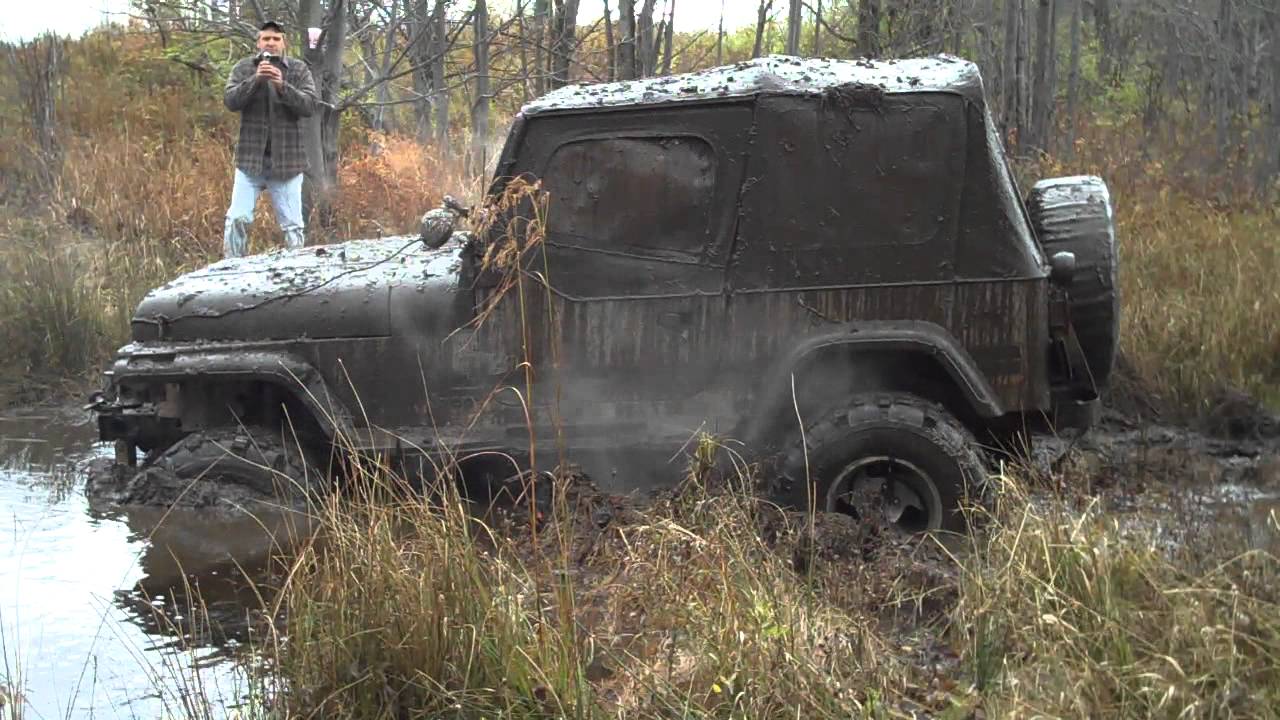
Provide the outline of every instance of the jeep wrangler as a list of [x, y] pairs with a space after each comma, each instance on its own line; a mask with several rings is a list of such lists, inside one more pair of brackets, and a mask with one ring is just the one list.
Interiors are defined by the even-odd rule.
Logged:
[[220, 261], [147, 294], [132, 320], [132, 342], [121, 348], [93, 402], [102, 438], [116, 442], [118, 462], [183, 479], [269, 486], [282, 477], [310, 492], [329, 458], [354, 454], [463, 458], [493, 451], [524, 459], [555, 447], [606, 485], [643, 483], [619, 457], [632, 447], [677, 453], [699, 429], [739, 440], [759, 460], [773, 496], [788, 504], [856, 514], [872, 499], [886, 520], [908, 531], [962, 528], [959, 505], [983, 482], [985, 449], [1048, 429], [1086, 429], [1113, 367], [1118, 333], [1117, 262], [1111, 200], [1100, 178], [1072, 177], [1041, 181], [1023, 198], [1015, 185], [974, 64], [949, 56], [882, 62], [770, 57], [691, 74], [559, 89], [527, 104], [513, 121], [487, 197], [500, 197], [517, 178], [536, 178], [548, 197], [543, 239], [520, 267], [522, 292], [497, 297], [501, 285], [482, 264], [498, 236], [452, 230], [461, 206], [428, 212], [421, 235], [357, 241]]

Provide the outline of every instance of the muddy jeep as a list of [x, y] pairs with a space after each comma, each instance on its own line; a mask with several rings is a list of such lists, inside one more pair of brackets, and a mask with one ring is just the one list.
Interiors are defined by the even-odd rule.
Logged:
[[543, 465], [563, 454], [615, 490], [642, 484], [640, 450], [672, 457], [700, 430], [741, 441], [779, 501], [857, 514], [867, 501], [908, 531], [959, 527], [958, 502], [984, 479], [984, 448], [1013, 443], [1030, 431], [1086, 428], [1112, 369], [1117, 339], [1116, 253], [1110, 200], [1104, 182], [1091, 176], [1044, 180], [1023, 199], [1014, 183], [974, 65], [950, 56], [883, 63], [772, 57], [687, 75], [560, 89], [526, 105], [511, 126], [488, 197], [501, 197], [516, 179], [536, 179], [549, 197], [544, 236], [519, 259], [519, 293], [486, 263], [499, 236], [452, 230], [459, 208], [428, 212], [422, 235], [365, 240], [218, 262], [152, 291], [136, 309], [131, 338], [107, 373], [107, 389], [94, 398], [102, 439], [117, 441], [118, 462], [180, 479], [216, 478], [265, 487], [282, 479], [313, 490], [313, 468], [343, 454], [466, 459], [494, 451]]

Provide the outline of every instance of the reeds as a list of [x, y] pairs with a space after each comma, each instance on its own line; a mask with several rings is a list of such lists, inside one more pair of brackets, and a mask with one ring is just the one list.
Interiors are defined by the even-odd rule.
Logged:
[[[1005, 477], [989, 529], [975, 537], [958, 561], [963, 570], [950, 633], [988, 712], [1000, 717], [1106, 717], [1110, 718], [1273, 717], [1280, 715], [1280, 616], [1280, 523], [1272, 511], [1258, 543], [1251, 543], [1235, 521], [1171, 513], [1127, 515], [1106, 511], [1096, 498], [1077, 511], [1062, 501], [1032, 495], [1023, 480]], [[1169, 536], [1163, 525], [1198, 528]]]
[[[814, 539], [811, 516], [781, 511], [753, 497], [745, 474], [710, 481], [705, 460], [721, 451], [714, 438], [697, 440], [683, 484], [646, 504], [603, 495], [570, 473], [557, 473], [536, 508], [471, 506], [445, 473], [424, 497], [406, 496], [397, 477], [372, 464], [357, 471], [353, 492], [323, 503], [318, 541], [296, 556], [281, 595], [288, 620], [267, 648], [276, 708], [285, 715], [341, 717], [815, 718], [896, 717], [914, 710], [944, 717], [981, 710], [989, 717], [1276, 717], [1280, 701], [1280, 559], [1280, 528], [1274, 514], [1252, 544], [1236, 529], [1169, 536], [1154, 516], [1114, 516], [1087, 499], [1032, 489], [1049, 484], [1020, 472], [1003, 475], [994, 507], [974, 510], [972, 538], [890, 538], [796, 561]], [[530, 532], [530, 515], [536, 514], [540, 532]]]

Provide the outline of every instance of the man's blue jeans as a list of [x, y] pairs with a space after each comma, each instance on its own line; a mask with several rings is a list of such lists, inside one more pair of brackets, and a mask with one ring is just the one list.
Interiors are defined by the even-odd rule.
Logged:
[[301, 194], [303, 179], [303, 173], [284, 179], [273, 179], [247, 174], [236, 168], [230, 206], [227, 212], [224, 234], [224, 257], [240, 257], [247, 253], [247, 232], [253, 221], [256, 202], [259, 195], [264, 190], [268, 192], [275, 210], [277, 220], [285, 236], [286, 243], [289, 248], [301, 248], [305, 244], [303, 211]]

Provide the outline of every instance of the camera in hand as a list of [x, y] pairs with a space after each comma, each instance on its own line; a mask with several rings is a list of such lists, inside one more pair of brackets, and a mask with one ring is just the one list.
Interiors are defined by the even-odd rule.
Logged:
[[255, 58], [255, 65], [259, 65], [263, 62], [268, 62], [276, 67], [283, 68], [283, 60], [281, 56], [270, 52], [262, 51]]

